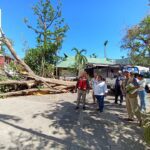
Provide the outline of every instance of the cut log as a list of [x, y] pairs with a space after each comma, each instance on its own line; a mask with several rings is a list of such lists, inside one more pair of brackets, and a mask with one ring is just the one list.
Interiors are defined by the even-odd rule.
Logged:
[[15, 85], [13, 84], [18, 85], [25, 85], [29, 88], [33, 87], [33, 86], [37, 85], [37, 82], [34, 80], [21, 81], [13, 80], [9, 80], [5, 81], [1, 81], [0, 84], [1, 85]]
[[47, 88], [43, 89], [39, 89], [35, 88], [36, 89], [30, 89], [17, 91], [4, 93], [0, 94], [0, 97], [5, 97], [16, 96], [31, 95], [37, 95], [52, 94], [56, 94], [64, 92], [64, 93], [68, 91], [64, 90], [60, 91], [59, 90]]

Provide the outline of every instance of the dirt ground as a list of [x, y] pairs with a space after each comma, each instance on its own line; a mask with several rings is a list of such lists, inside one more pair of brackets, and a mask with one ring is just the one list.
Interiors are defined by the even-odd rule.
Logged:
[[[0, 99], [0, 150], [67, 150], [146, 150], [150, 149], [143, 140], [143, 129], [138, 126], [137, 121], [131, 122], [127, 122], [123, 119], [127, 116], [125, 105], [125, 101], [122, 106], [114, 104], [114, 97], [108, 95], [105, 100], [105, 108], [103, 113], [96, 111], [96, 104], [93, 104], [91, 94], [88, 94], [87, 99], [87, 109], [82, 111], [82, 107], [78, 110], [74, 109], [76, 105], [76, 94], [66, 93], [66, 94], [35, 96], [14, 97], [5, 99]], [[150, 108], [150, 96], [149, 94], [147, 104], [147, 108]]]

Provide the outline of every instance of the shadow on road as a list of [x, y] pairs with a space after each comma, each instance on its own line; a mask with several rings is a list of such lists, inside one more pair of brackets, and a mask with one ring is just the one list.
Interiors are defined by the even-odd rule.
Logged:
[[[22, 127], [20, 125], [10, 122], [12, 120], [18, 123], [21, 119], [17, 117], [8, 115], [0, 114], [0, 122], [17, 129], [22, 132], [16, 137], [14, 133], [10, 133], [11, 140], [14, 146], [11, 146], [7, 149], [12, 150], [20, 149], [29, 150], [47, 150], [51, 149], [80, 150], [128, 150], [146, 150], [146, 147], [141, 135], [142, 135], [142, 129], [137, 126], [137, 123], [133, 123], [125, 122], [121, 117], [125, 115], [126, 111], [124, 106], [120, 106], [112, 104], [108, 101], [106, 104], [104, 113], [99, 113], [101, 112], [96, 111], [92, 104], [87, 105], [89, 109], [84, 111], [80, 109], [76, 111], [75, 109], [75, 104], [64, 100], [60, 100], [52, 111], [51, 105], [49, 105], [49, 109], [41, 113], [34, 114], [31, 118], [35, 119], [39, 116], [50, 120], [53, 122], [49, 126], [49, 130], [52, 131], [52, 135], [46, 134], [39, 130]], [[42, 127], [42, 121], [41, 124]]]

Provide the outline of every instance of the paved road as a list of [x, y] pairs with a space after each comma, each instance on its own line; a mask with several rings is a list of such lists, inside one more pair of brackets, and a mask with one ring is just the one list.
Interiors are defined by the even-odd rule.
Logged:
[[17, 97], [5, 99], [0, 100], [0, 150], [56, 150], [148, 150], [148, 148], [143, 141], [143, 130], [137, 126], [137, 122], [125, 122], [123, 118], [127, 117], [126, 112], [125, 105], [121, 106], [113, 104], [113, 97], [107, 97], [105, 105], [105, 109], [104, 113], [100, 113], [95, 110], [96, 106], [92, 104], [91, 96], [89, 94], [87, 98], [88, 102], [87, 106], [87, 110], [83, 111], [82, 109], [75, 111], [75, 104], [76, 94], [69, 94], [55, 95], [35, 96]]

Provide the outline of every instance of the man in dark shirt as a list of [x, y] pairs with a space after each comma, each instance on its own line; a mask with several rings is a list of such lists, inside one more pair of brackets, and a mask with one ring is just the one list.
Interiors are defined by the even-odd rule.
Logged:
[[122, 82], [124, 78], [123, 79], [122, 72], [120, 71], [118, 71], [118, 75], [115, 82], [115, 104], [118, 104], [118, 98], [120, 95], [120, 106], [122, 104], [123, 100], [123, 95], [121, 87]]

